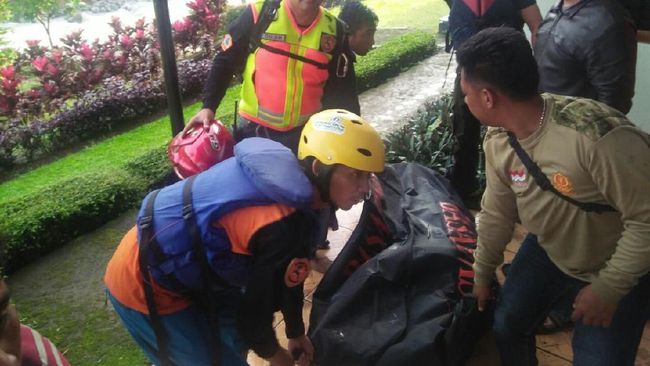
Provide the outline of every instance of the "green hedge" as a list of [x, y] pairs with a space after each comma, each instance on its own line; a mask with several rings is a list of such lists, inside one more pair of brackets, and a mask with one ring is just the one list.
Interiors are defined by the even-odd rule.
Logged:
[[128, 209], [137, 205], [142, 198], [155, 183], [164, 181], [171, 171], [167, 160], [165, 146], [161, 146], [125, 164], [124, 170], [112, 170], [87, 174], [61, 182], [36, 193], [0, 205], [3, 216], [0, 220], [0, 235], [5, 241], [5, 253], [1, 253], [7, 260], [7, 271], [11, 271], [27, 263], [42, 254], [50, 251], [81, 234], [91, 231]]
[[381, 84], [389, 78], [397, 75], [403, 70], [420, 61], [427, 56], [432, 54], [437, 50], [435, 35], [419, 31], [405, 34], [390, 40], [366, 56], [359, 59], [356, 68], [356, 72], [358, 79], [358, 87], [359, 91], [364, 91]]
[[[104, 171], [87, 173], [54, 182], [42, 189], [12, 199], [0, 201], [0, 238], [5, 245], [0, 245], [1, 254], [8, 260], [7, 270], [11, 271], [62, 245], [80, 234], [92, 231], [129, 208], [138, 206], [142, 198], [153, 186], [161, 184], [170, 174], [170, 167], [166, 158], [165, 144], [150, 148], [144, 154]], [[385, 44], [359, 60], [357, 66], [359, 89], [364, 90], [382, 83], [388, 78], [397, 74], [405, 67], [432, 54], [436, 48], [434, 36], [423, 32], [418, 32], [399, 37]], [[227, 123], [232, 121], [233, 107], [231, 98], [225, 98], [216, 115]], [[233, 90], [229, 90], [228, 95], [233, 95]]]

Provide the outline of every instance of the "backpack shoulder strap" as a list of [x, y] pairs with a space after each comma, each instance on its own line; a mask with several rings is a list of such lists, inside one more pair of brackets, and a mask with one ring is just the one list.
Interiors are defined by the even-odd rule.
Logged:
[[141, 241], [139, 247], [138, 259], [140, 270], [143, 280], [143, 284], [145, 296], [150, 322], [156, 338], [158, 348], [156, 354], [162, 366], [170, 366], [168, 338], [157, 308], [153, 292], [152, 281], [147, 260], [148, 253], [151, 247], [156, 245], [153, 236], [153, 220], [154, 204], [160, 189], [151, 193], [148, 199], [145, 206], [144, 214], [138, 224], [140, 231]]
[[260, 45], [262, 36], [269, 26], [272, 21], [276, 18], [278, 10], [280, 6], [281, 0], [265, 0], [259, 13], [257, 22], [253, 26], [249, 40], [249, 53], [253, 53]]
[[597, 203], [578, 201], [559, 192], [552, 184], [536, 163], [534, 162], [521, 146], [517, 140], [516, 136], [512, 132], [508, 132], [508, 142], [524, 165], [529, 172], [533, 177], [537, 185], [544, 191], [549, 191], [564, 200], [578, 207], [582, 210], [588, 212], [594, 212], [599, 214], [605, 212], [616, 212], [616, 209], [609, 205]]

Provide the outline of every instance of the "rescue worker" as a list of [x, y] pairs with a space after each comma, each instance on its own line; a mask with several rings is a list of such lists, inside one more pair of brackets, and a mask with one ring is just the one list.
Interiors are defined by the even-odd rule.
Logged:
[[[347, 1], [339, 14], [339, 19], [343, 21], [347, 26], [348, 32], [347, 39], [349, 48], [345, 55], [348, 65], [348, 72], [355, 74], [354, 69], [354, 64], [357, 60], [357, 55], [364, 56], [368, 54], [374, 45], [374, 36], [377, 28], [378, 18], [376, 14], [369, 8], [359, 1]], [[334, 78], [329, 81], [325, 88], [325, 93], [322, 101], [324, 109], [334, 108], [343, 105], [359, 114], [360, 109], [359, 99], [357, 93], [352, 93], [340, 94], [329, 90], [347, 88], [351, 87], [345, 79]], [[356, 82], [353, 87], [357, 88]], [[344, 85], [339, 85], [342, 83], [347, 83]]]
[[[269, 10], [278, 1], [268, 0], [251, 3], [231, 25], [215, 58], [204, 89], [203, 108], [188, 122], [188, 126], [198, 123], [208, 124], [215, 117], [215, 111], [232, 80], [233, 74], [243, 69], [243, 79], [237, 126], [234, 132], [236, 140], [256, 136], [269, 138], [282, 143], [296, 152], [302, 127], [311, 115], [321, 110], [325, 84], [336, 78], [335, 87], [328, 88], [327, 92], [343, 96], [348, 95], [352, 98], [356, 96], [356, 78], [353, 71], [348, 69], [348, 60], [342, 55], [348, 48], [343, 23], [328, 11], [321, 7], [322, 0], [282, 0], [275, 12]], [[327, 106], [331, 108], [341, 108], [359, 114], [359, 106], [345, 102], [352, 99], [343, 97], [341, 104]]]
[[[147, 195], [138, 217], [138, 224], [126, 234], [108, 265], [105, 278], [109, 299], [131, 335], [155, 364], [195, 365], [212, 365], [217, 358], [224, 365], [246, 365], [246, 352], [250, 348], [273, 365], [293, 365], [295, 356], [299, 365], [308, 365], [313, 355], [313, 347], [306, 336], [302, 318], [303, 282], [309, 273], [309, 260], [313, 255], [318, 226], [315, 211], [332, 204], [346, 211], [364, 199], [370, 190], [369, 183], [372, 174], [384, 169], [384, 146], [377, 132], [359, 116], [343, 110], [327, 110], [311, 116], [302, 133], [297, 159], [291, 151], [277, 142], [261, 138], [248, 138], [235, 146], [235, 155], [194, 176]], [[273, 313], [283, 311], [289, 350], [280, 347], [273, 331]]]

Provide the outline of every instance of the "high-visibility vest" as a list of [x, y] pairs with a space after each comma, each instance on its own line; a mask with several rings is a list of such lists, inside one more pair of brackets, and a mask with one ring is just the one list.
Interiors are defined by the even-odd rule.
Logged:
[[[248, 56], [243, 76], [243, 85], [241, 90], [240, 115], [247, 119], [275, 130], [286, 131], [304, 125], [310, 116], [321, 109], [321, 99], [324, 87], [329, 75], [328, 68], [320, 68], [311, 63], [300, 61], [295, 58], [272, 52], [260, 47]], [[287, 1], [282, 1], [275, 20], [271, 22], [262, 36], [261, 43], [327, 65], [333, 57], [332, 53], [337, 43], [337, 18], [321, 7], [316, 20], [307, 28], [301, 31], [291, 13]], [[251, 4], [255, 23], [264, 1], [262, 1]]]

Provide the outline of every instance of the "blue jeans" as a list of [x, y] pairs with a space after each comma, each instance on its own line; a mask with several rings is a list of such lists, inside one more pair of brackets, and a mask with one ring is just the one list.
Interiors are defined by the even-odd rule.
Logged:
[[[209, 322], [205, 314], [192, 305], [188, 308], [168, 315], [161, 315], [161, 319], [168, 336], [170, 362], [175, 365], [213, 366], [213, 347], [210, 343], [210, 335]], [[221, 342], [221, 365], [228, 366], [247, 366], [246, 353], [248, 349], [241, 338], [236, 327], [235, 311], [236, 305], [230, 306], [224, 305], [219, 311], [218, 317]], [[127, 307], [122, 304], [107, 291], [108, 297], [116, 312], [131, 335], [152, 362], [156, 365], [161, 365], [156, 356], [157, 350], [157, 341], [147, 315]], [[232, 296], [224, 296], [231, 298], [237, 296], [233, 294]]]
[[[587, 283], [566, 275], [555, 266], [538, 243], [536, 235], [528, 234], [513, 261], [495, 310], [494, 330], [503, 365], [510, 366], [537, 365], [535, 341], [535, 331], [552, 308], [556, 309], [557, 305], [566, 303], [569, 307], [576, 295]], [[611, 325], [609, 328], [587, 326], [578, 321], [575, 326], [572, 342], [574, 357], [574, 365], [596, 366], [603, 365], [619, 366], [634, 365], [636, 354], [646, 321], [646, 310], [650, 304], [650, 275], [645, 275], [639, 282], [619, 303]]]

